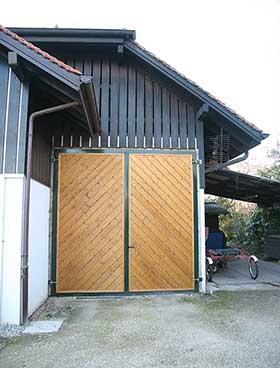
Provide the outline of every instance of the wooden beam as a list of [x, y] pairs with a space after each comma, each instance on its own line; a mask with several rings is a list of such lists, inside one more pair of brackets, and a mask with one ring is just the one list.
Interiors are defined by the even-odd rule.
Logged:
[[209, 105], [205, 103], [203, 103], [199, 109], [196, 116], [197, 120], [203, 120], [205, 118], [209, 111]]
[[117, 48], [117, 53], [122, 54], [124, 53], [124, 45], [122, 44], [123, 45], [118, 45]]
[[24, 67], [23, 62], [22, 64], [17, 53], [15, 52], [9, 51], [8, 54], [8, 63], [11, 68], [14, 72], [18, 78], [19, 80], [23, 82], [25, 80], [27, 71]]

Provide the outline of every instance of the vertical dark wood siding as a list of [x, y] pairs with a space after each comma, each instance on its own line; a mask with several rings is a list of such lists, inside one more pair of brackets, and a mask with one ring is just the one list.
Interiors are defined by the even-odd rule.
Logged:
[[120, 64], [119, 77], [119, 130], [118, 134], [119, 138], [119, 147], [125, 147], [126, 145], [127, 123], [127, 65], [123, 64]]
[[[90, 138], [87, 130], [81, 128], [77, 125], [61, 120], [49, 125], [47, 131], [43, 126], [35, 130], [34, 140], [32, 177], [45, 184], [50, 185], [50, 163], [51, 147], [115, 147], [148, 148], [193, 149], [199, 148], [201, 160], [204, 160], [203, 123], [196, 120], [194, 106], [187, 100], [178, 95], [163, 83], [161, 79], [150, 74], [143, 66], [124, 59], [120, 60], [108, 56], [104, 57], [98, 55], [97, 57], [91, 56], [67, 58], [67, 63], [79, 69], [87, 75], [93, 75], [95, 91], [101, 122], [101, 135]], [[6, 59], [0, 55], [0, 173], [24, 173], [25, 168], [26, 134], [28, 113], [29, 85], [21, 82], [7, 63]], [[201, 176], [202, 185], [204, 185], [204, 176]]]
[[201, 162], [200, 167], [200, 186], [201, 188], [205, 188], [205, 159], [204, 140], [204, 124], [202, 120], [197, 119], [196, 122], [196, 128], [197, 146], [199, 154], [199, 158]]
[[161, 147], [162, 127], [162, 92], [161, 88], [158, 83], [155, 82], [154, 85], [154, 105], [153, 103], [154, 109], [154, 144], [155, 148], [159, 148]]
[[0, 57], [0, 173], [4, 172], [3, 171], [3, 167], [4, 145], [5, 131], [6, 123], [6, 117], [7, 103], [8, 87], [9, 71], [8, 66], [6, 62], [3, 58]]
[[144, 103], [145, 105], [144, 98], [144, 74], [139, 71], [137, 71], [136, 97], [136, 104], [137, 108], [136, 117], [136, 135], [137, 147], [144, 147]]
[[101, 108], [100, 114], [101, 118], [101, 146], [103, 147], [107, 147], [108, 145], [109, 129], [109, 76], [110, 72], [109, 67], [109, 61], [105, 59], [106, 60], [102, 60], [101, 69]]
[[51, 144], [50, 140], [51, 134], [51, 130], [49, 124], [50, 123], [46, 118], [42, 118], [38, 123], [34, 125], [34, 129], [33, 150], [32, 169], [31, 174], [32, 178], [39, 182], [48, 186], [50, 186], [50, 171], [51, 163], [50, 159], [51, 157]]
[[0, 57], [0, 173], [24, 173], [25, 163], [25, 153], [26, 137], [29, 87], [27, 83], [22, 83], [8, 65], [6, 60], [4, 57]]
[[135, 144], [136, 124], [136, 71], [133, 67], [129, 66], [128, 75], [128, 131], [127, 129], [128, 137], [128, 146], [132, 148]]
[[[141, 65], [135, 64], [124, 59], [120, 60], [111, 57], [98, 55], [89, 57], [64, 58], [67, 63], [81, 69], [84, 73], [93, 75], [95, 91], [101, 124], [101, 133], [90, 141], [89, 136], [82, 137], [82, 142], [78, 142], [84, 147], [120, 147], [143, 148], [169, 148], [180, 149], [195, 148], [195, 122], [194, 109], [187, 100], [180, 97], [163, 84], [161, 80], [151, 76]], [[69, 132], [61, 132], [58, 127], [54, 133], [56, 146], [60, 140], [55, 136], [59, 135], [64, 136], [64, 145], [71, 141], [65, 137]], [[77, 146], [77, 139], [72, 138], [70, 146]]]
[[[98, 55], [70, 58], [65, 58], [66, 62], [71, 65], [77, 67], [87, 75], [93, 75], [94, 86], [101, 124], [101, 133], [93, 138], [90, 138], [88, 132], [72, 124], [57, 121], [52, 127], [50, 140], [55, 147], [99, 147], [103, 148], [112, 147], [183, 149], [200, 149], [203, 153], [203, 125], [196, 121], [195, 108], [187, 98], [183, 98], [181, 94], [176, 95], [176, 88], [172, 89], [165, 85], [161, 79], [148, 72], [142, 65], [129, 60], [124, 57], [119, 58]], [[33, 176], [42, 182], [48, 183], [42, 172], [39, 176], [34, 165]], [[48, 150], [48, 165], [51, 154]], [[36, 164], [36, 152], [34, 152], [34, 159]]]

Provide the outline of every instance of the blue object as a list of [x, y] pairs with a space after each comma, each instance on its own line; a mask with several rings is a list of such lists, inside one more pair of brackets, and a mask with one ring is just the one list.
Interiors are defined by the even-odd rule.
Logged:
[[206, 245], [207, 249], [223, 249], [225, 245], [225, 236], [223, 232], [221, 231], [217, 231], [219, 232], [211, 232], [208, 234], [208, 238], [206, 242]]

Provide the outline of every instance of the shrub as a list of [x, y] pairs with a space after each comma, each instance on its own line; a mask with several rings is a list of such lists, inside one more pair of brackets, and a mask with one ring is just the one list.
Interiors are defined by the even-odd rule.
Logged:
[[251, 254], [254, 254], [260, 257], [263, 255], [263, 242], [266, 226], [264, 210], [260, 208], [246, 208], [241, 206], [237, 206], [235, 201], [223, 198], [216, 199], [218, 204], [228, 209], [229, 215], [220, 215], [220, 228], [225, 233], [227, 240], [227, 245], [233, 247], [238, 247]]

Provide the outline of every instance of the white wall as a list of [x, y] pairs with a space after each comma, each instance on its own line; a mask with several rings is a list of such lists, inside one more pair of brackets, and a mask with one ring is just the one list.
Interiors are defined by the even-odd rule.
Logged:
[[28, 311], [28, 315], [32, 314], [48, 297], [48, 271], [49, 227], [49, 214], [50, 192], [50, 188], [34, 180], [31, 180], [30, 206], [29, 233], [29, 290]]
[[[1, 174], [0, 177], [0, 321], [15, 324], [21, 324], [21, 257], [23, 237], [23, 214], [25, 177], [21, 174]], [[48, 296], [48, 269], [49, 213], [50, 189], [34, 180], [31, 181], [30, 212], [29, 245], [29, 292], [28, 313], [29, 315], [37, 309]]]
[[198, 216], [199, 222], [198, 226], [199, 232], [199, 267], [200, 271], [199, 272], [199, 276], [203, 279], [200, 283], [200, 292], [205, 293], [207, 290], [206, 276], [205, 257], [205, 224], [205, 200], [204, 189], [200, 189], [198, 192]]
[[24, 175], [18, 174], [1, 174], [0, 179], [0, 265], [0, 321], [16, 324], [20, 324], [21, 320], [21, 254], [23, 234], [23, 221], [24, 189], [25, 179]]

